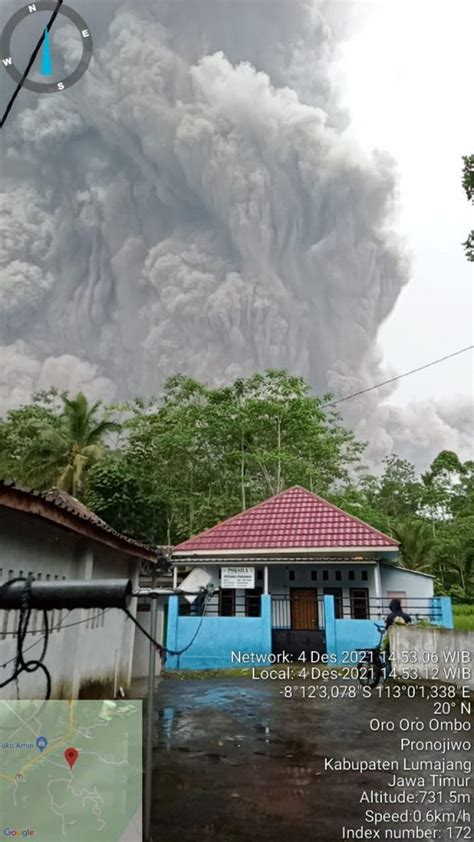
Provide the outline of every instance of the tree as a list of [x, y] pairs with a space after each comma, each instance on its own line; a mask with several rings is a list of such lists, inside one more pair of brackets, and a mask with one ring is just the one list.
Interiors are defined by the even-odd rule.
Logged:
[[[468, 200], [474, 204], [474, 155], [470, 155], [468, 156], [463, 156], [463, 175], [462, 184]], [[463, 244], [468, 261], [474, 261], [474, 230], [471, 230], [466, 240]]]
[[432, 463], [428, 471], [422, 475], [423, 491], [421, 511], [430, 519], [433, 531], [435, 534], [436, 525], [452, 517], [452, 504], [456, 491], [464, 472], [464, 468], [457, 455], [451, 451], [444, 450], [439, 453]]
[[154, 545], [166, 543], [166, 534], [163, 528], [165, 521], [165, 514], [162, 502], [154, 500], [146, 485], [122, 448], [114, 451], [105, 450], [101, 458], [89, 467], [87, 481], [83, 498], [86, 505], [121, 533], [126, 534]]
[[422, 486], [416, 475], [414, 467], [410, 462], [397, 456], [395, 453], [384, 459], [385, 470], [375, 491], [376, 506], [383, 512], [397, 522], [412, 518], [418, 514], [423, 492]]
[[474, 594], [473, 569], [474, 551], [474, 515], [470, 514], [462, 517], [458, 517], [447, 523], [438, 531], [433, 566], [433, 570], [442, 586], [443, 591], [452, 594], [465, 601], [472, 601]]
[[[160, 399], [143, 408], [136, 406], [128, 426], [128, 436], [124, 446], [126, 464], [139, 483], [151, 512], [161, 512], [164, 542], [173, 543], [207, 527], [294, 484], [300, 484], [322, 494], [327, 494], [336, 482], [346, 482], [349, 465], [358, 460], [363, 445], [356, 442], [354, 435], [343, 427], [336, 413], [326, 413], [321, 406], [325, 399], [311, 396], [309, 387], [302, 378], [274, 370], [239, 380], [229, 386], [212, 389], [188, 377], [176, 376], [167, 381]], [[95, 468], [90, 477], [92, 494], [96, 473]]]
[[102, 456], [104, 449], [104, 440], [107, 434], [120, 429], [120, 425], [111, 421], [97, 418], [100, 402], [90, 405], [83, 394], [79, 393], [74, 399], [70, 399], [65, 395], [61, 396], [62, 411], [52, 417], [32, 418], [28, 430], [30, 437], [18, 462], [18, 475], [23, 482], [36, 488], [46, 488], [55, 486], [76, 496], [84, 490], [85, 479], [88, 468]]
[[401, 564], [404, 568], [417, 571], [425, 571], [429, 569], [434, 556], [434, 539], [428, 524], [422, 520], [409, 520], [402, 523], [394, 529], [394, 535], [400, 544], [400, 550]]
[[5, 418], [0, 421], [0, 478], [22, 481], [21, 470], [21, 463], [26, 449], [31, 443], [35, 434], [35, 424], [40, 423], [56, 424], [58, 417], [58, 413], [61, 405], [61, 397], [53, 390], [49, 392], [38, 392], [33, 398], [31, 403], [17, 409], [9, 410]]

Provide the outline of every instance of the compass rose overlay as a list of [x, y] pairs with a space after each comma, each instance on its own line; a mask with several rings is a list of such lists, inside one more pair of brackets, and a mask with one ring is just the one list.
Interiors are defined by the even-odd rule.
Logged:
[[[37, 93], [54, 93], [62, 91], [70, 87], [78, 81], [86, 71], [92, 58], [93, 44], [91, 33], [85, 20], [75, 10], [62, 5], [57, 14], [64, 16], [77, 28], [82, 44], [82, 53], [80, 61], [74, 70], [66, 77], [57, 81], [34, 81], [24, 77], [24, 73], [17, 68], [11, 54], [11, 43], [13, 35], [18, 26], [27, 18], [39, 12], [49, 11], [54, 12], [58, 4], [53, 0], [39, 0], [39, 2], [31, 3], [20, 9], [12, 16], [4, 27], [0, 43], [0, 56], [2, 64], [11, 77], [17, 84], [23, 82], [23, 87]], [[48, 64], [50, 59], [49, 46], [49, 33], [47, 29], [43, 33], [43, 58], [42, 69]]]

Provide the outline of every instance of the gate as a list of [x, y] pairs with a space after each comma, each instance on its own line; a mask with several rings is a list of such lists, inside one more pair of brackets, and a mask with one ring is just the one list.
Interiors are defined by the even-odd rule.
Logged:
[[272, 653], [277, 654], [284, 652], [291, 654], [295, 661], [304, 651], [310, 657], [309, 652], [314, 651], [321, 654], [325, 652], [324, 611], [324, 604], [323, 597], [318, 597], [316, 589], [306, 588], [292, 588], [289, 595], [272, 595]]

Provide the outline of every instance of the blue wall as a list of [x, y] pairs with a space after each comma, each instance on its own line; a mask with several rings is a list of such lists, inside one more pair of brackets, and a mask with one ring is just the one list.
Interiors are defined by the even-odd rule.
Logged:
[[363, 648], [372, 648], [378, 645], [380, 638], [380, 634], [376, 627], [374, 620], [335, 619], [334, 602], [334, 596], [324, 595], [326, 643], [327, 654], [336, 655], [337, 664], [351, 664], [351, 660], [345, 660], [343, 653]]
[[166, 669], [211, 669], [248, 667], [250, 664], [239, 664], [231, 660], [231, 652], [255, 653], [267, 656], [272, 651], [271, 628], [271, 596], [261, 595], [261, 618], [206, 616], [202, 618], [193, 616], [178, 616], [178, 598], [174, 596], [169, 597], [167, 635], [167, 648], [176, 651], [181, 650], [188, 645], [197, 631], [197, 636], [188, 650], [179, 656], [166, 655]]
[[434, 597], [432, 600], [432, 605], [433, 617], [432, 622], [446, 628], [453, 629], [454, 627], [452, 604], [451, 598], [447, 596], [440, 597]]
[[[348, 660], [344, 661], [344, 652], [365, 648], [372, 648], [378, 645], [380, 640], [380, 634], [373, 620], [335, 619], [334, 597], [326, 595], [324, 599], [326, 644], [327, 654], [336, 654], [337, 664], [352, 663]], [[446, 628], [453, 629], [453, 617], [451, 597], [433, 597], [432, 602], [432, 615], [431, 622]]]

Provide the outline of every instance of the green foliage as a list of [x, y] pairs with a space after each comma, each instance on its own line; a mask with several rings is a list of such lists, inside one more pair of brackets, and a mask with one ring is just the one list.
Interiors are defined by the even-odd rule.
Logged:
[[434, 558], [435, 540], [429, 525], [421, 519], [414, 519], [402, 522], [394, 529], [394, 537], [400, 542], [400, 556], [402, 566], [408, 569], [416, 571], [427, 572], [431, 567], [432, 562]]
[[193, 534], [294, 484], [299, 484], [324, 494], [338, 481], [346, 481], [349, 466], [359, 458], [362, 447], [341, 424], [337, 414], [324, 412], [321, 408], [324, 399], [312, 397], [305, 381], [281, 371], [269, 371], [218, 389], [210, 389], [189, 378], [173, 377], [165, 385], [161, 400], [143, 411], [137, 411], [129, 424], [129, 436], [126, 448], [127, 460], [145, 484], [149, 497], [165, 514], [165, 542], [170, 543]]
[[0, 472], [5, 477], [12, 478], [28, 486], [43, 489], [55, 486], [76, 496], [84, 490], [88, 467], [101, 457], [104, 449], [103, 440], [107, 434], [119, 429], [119, 425], [108, 420], [96, 418], [101, 404], [89, 405], [85, 397], [80, 393], [73, 399], [52, 392], [36, 396], [31, 405], [8, 413], [7, 418], [0, 426]]
[[[463, 173], [462, 184], [468, 200], [474, 204], [474, 155], [463, 156]], [[463, 244], [468, 261], [474, 261], [474, 229], [468, 235], [467, 239]]]
[[453, 451], [441, 451], [424, 474], [418, 477], [412, 464], [392, 453], [383, 461], [380, 476], [367, 473], [361, 461], [365, 448], [342, 423], [338, 413], [323, 408], [331, 396], [313, 396], [306, 381], [279, 370], [270, 370], [219, 388], [210, 388], [195, 380], [179, 375], [169, 378], [160, 397], [148, 403], [138, 399], [118, 406], [89, 405], [82, 394], [73, 398], [53, 392], [38, 394], [29, 405], [10, 411], [0, 423], [0, 476], [40, 488], [57, 485], [73, 492], [114, 528], [152, 544], [174, 544], [296, 483], [310, 489], [400, 542], [402, 565], [435, 575], [436, 593], [451, 595], [454, 602], [466, 604], [474, 600], [473, 570], [474, 552], [474, 461], [462, 463]]
[[454, 628], [457, 630], [470, 631], [474, 631], [474, 604], [454, 604], [453, 608]]

